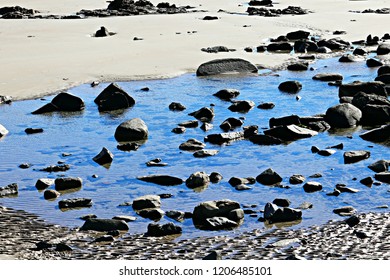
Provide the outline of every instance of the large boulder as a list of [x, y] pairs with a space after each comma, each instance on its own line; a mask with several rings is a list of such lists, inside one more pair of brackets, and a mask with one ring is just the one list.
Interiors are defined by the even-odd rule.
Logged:
[[362, 139], [369, 141], [380, 143], [386, 142], [390, 142], [390, 123], [389, 125], [385, 125], [381, 127], [370, 130], [359, 135]]
[[9, 133], [9, 132], [4, 126], [0, 124], [0, 138], [1, 138]]
[[298, 93], [302, 88], [302, 84], [298, 81], [286, 81], [279, 84], [278, 89], [281, 91], [289, 93]]
[[93, 218], [91, 219], [87, 219], [83, 225], [80, 229], [82, 231], [92, 230], [95, 231], [104, 232], [117, 230], [122, 231], [127, 231], [129, 228], [128, 224], [124, 221], [123, 220], [111, 219], [97, 219]]
[[82, 179], [78, 177], [62, 177], [55, 179], [54, 184], [55, 182], [55, 189], [58, 191], [65, 191], [73, 189], [77, 189], [82, 187]]
[[377, 55], [385, 55], [390, 53], [390, 44], [380, 44], [377, 48]]
[[120, 124], [117, 128], [115, 132], [115, 139], [119, 142], [127, 142], [144, 140], [148, 138], [148, 128], [143, 120], [139, 118], [134, 118], [132, 119], [124, 122]]
[[331, 125], [331, 127], [338, 128], [345, 128], [352, 127], [358, 124], [360, 121], [362, 117], [362, 113], [358, 108], [351, 104], [347, 103], [343, 103], [329, 108], [326, 112], [325, 121]]
[[382, 66], [378, 69], [377, 74], [379, 76], [387, 74], [390, 74], [390, 65], [386, 65]]
[[137, 177], [137, 179], [143, 181], [156, 184], [158, 185], [169, 186], [173, 186], [182, 184], [184, 181], [180, 178], [175, 177], [168, 175], [150, 175], [146, 176], [143, 176]]
[[194, 208], [192, 219], [194, 224], [198, 228], [208, 230], [214, 230], [225, 229], [220, 227], [222, 223], [221, 219], [217, 220], [213, 219], [211, 221], [207, 219], [218, 217], [225, 218], [223, 222], [227, 222], [226, 219], [227, 219], [233, 222], [226, 229], [230, 229], [235, 222], [235, 227], [242, 223], [243, 219], [243, 211], [240, 207], [239, 203], [231, 200], [225, 199], [226, 200], [210, 201], [202, 202]]
[[280, 183], [282, 181], [282, 177], [272, 169], [270, 168], [268, 168], [268, 169], [264, 171], [256, 177], [256, 181], [264, 185], [272, 185]]
[[163, 236], [181, 234], [182, 232], [182, 228], [172, 223], [167, 223], [162, 225], [160, 224], [152, 223], [148, 225], [147, 231], [147, 235], [150, 236], [159, 237]]
[[52, 99], [51, 104], [58, 108], [59, 111], [80, 111], [84, 109], [85, 107], [84, 101], [80, 98], [76, 96], [69, 93], [63, 92], [61, 93], [60, 93]]
[[18, 193], [18, 185], [15, 183], [11, 184], [10, 184], [4, 187], [0, 187], [0, 197], [3, 197], [17, 195]]
[[387, 94], [384, 83], [376, 81], [374, 82], [368, 82], [354, 81], [356, 82], [346, 84], [342, 84], [339, 88], [339, 97], [349, 96], [352, 97], [356, 95], [356, 94], [360, 92], [364, 92], [368, 94], [374, 94], [383, 96], [387, 97]]
[[98, 110], [102, 112], [103, 111], [108, 111], [129, 108], [135, 104], [135, 100], [126, 92], [115, 83], [112, 83], [104, 89], [95, 99], [94, 101], [98, 106]]
[[319, 133], [315, 131], [295, 125], [284, 125], [282, 126], [278, 126], [264, 131], [265, 135], [274, 137], [280, 139], [284, 141], [294, 141], [299, 139], [308, 138], [315, 136]]
[[201, 64], [198, 68], [196, 74], [198, 76], [206, 76], [222, 74], [231, 73], [257, 73], [258, 71], [257, 67], [251, 63], [245, 60], [236, 58], [229, 58], [227, 59], [217, 59]]
[[191, 174], [189, 178], [186, 181], [186, 186], [191, 189], [204, 188], [208, 186], [210, 182], [210, 179], [208, 175], [204, 172], [196, 172], [192, 174]]
[[133, 200], [132, 206], [134, 210], [138, 211], [139, 210], [151, 208], [160, 208], [161, 204], [161, 201], [159, 196], [157, 195], [144, 195], [146, 196], [142, 196]]

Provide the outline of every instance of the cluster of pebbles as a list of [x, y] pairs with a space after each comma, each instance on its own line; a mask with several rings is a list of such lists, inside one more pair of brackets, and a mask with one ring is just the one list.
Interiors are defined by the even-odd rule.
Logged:
[[18, 211], [2, 207], [0, 211], [0, 224], [3, 229], [0, 233], [0, 256], [9, 256], [16, 259], [44, 259], [53, 260], [60, 259], [64, 260], [69, 259], [129, 259], [133, 260], [160, 259], [172, 260], [197, 259], [213, 256], [218, 259], [238, 259], [242, 260], [257, 259], [360, 259], [390, 259], [390, 213], [371, 213], [358, 215], [359, 223], [348, 224], [344, 221], [331, 221], [322, 226], [316, 226], [306, 229], [291, 230], [280, 228], [269, 230], [256, 230], [235, 236], [220, 235], [213, 237], [202, 237], [194, 239], [174, 240], [178, 236], [164, 237], [149, 237], [145, 235], [119, 235], [112, 238], [102, 238], [101, 233], [93, 232], [83, 232], [78, 229], [73, 229], [47, 224], [36, 216], [22, 211]]

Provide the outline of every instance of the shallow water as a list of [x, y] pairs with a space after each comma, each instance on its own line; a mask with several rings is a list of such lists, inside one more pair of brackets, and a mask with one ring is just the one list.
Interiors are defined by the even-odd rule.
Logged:
[[[187, 74], [173, 79], [137, 81], [118, 83], [137, 101], [134, 107], [117, 114], [99, 113], [93, 100], [108, 84], [101, 84], [93, 89], [87, 84], [68, 90], [81, 98], [87, 103], [83, 113], [67, 114], [31, 115], [32, 111], [49, 102], [52, 97], [41, 100], [20, 101], [0, 106], [0, 122], [11, 132], [0, 140], [0, 187], [17, 181], [20, 194], [15, 198], [0, 198], [0, 204], [38, 214], [48, 222], [73, 227], [82, 226], [80, 216], [92, 213], [101, 218], [110, 218], [116, 215], [128, 215], [137, 216], [131, 207], [118, 207], [121, 203], [132, 200], [142, 195], [168, 193], [173, 194], [172, 198], [162, 200], [162, 210], [192, 211], [197, 204], [203, 201], [228, 198], [239, 202], [243, 205], [256, 205], [255, 210], [262, 210], [267, 202], [271, 202], [276, 198], [289, 198], [292, 207], [298, 207], [304, 200], [313, 203], [313, 209], [303, 211], [303, 220], [297, 227], [323, 223], [331, 219], [342, 219], [331, 211], [338, 206], [353, 205], [359, 212], [386, 211], [375, 207], [389, 203], [389, 185], [384, 184], [370, 188], [359, 183], [360, 179], [374, 174], [367, 166], [378, 159], [390, 159], [389, 148], [362, 140], [357, 136], [368, 128], [359, 128], [335, 133], [325, 132], [311, 138], [296, 141], [288, 145], [270, 146], [259, 146], [245, 140], [234, 142], [226, 146], [218, 146], [207, 143], [206, 148], [220, 150], [216, 156], [208, 158], [194, 158], [192, 153], [178, 150], [179, 145], [192, 137], [201, 140], [208, 134], [221, 133], [219, 126], [227, 117], [245, 117], [245, 125], [257, 125], [261, 128], [267, 128], [269, 119], [293, 114], [308, 116], [325, 112], [328, 107], [338, 104], [338, 88], [311, 79], [318, 72], [337, 72], [344, 75], [344, 83], [356, 80], [371, 81], [376, 75], [376, 69], [367, 68], [364, 63], [341, 64], [337, 62], [337, 58], [317, 61], [313, 66], [315, 71], [295, 72], [283, 71], [267, 76], [197, 78], [194, 74]], [[302, 185], [293, 186], [289, 189], [273, 188], [256, 183], [251, 190], [237, 191], [226, 182], [233, 176], [242, 177], [255, 177], [270, 166], [283, 177], [283, 184], [288, 185], [288, 178], [294, 174], [301, 174], [307, 177], [315, 173], [321, 173], [324, 177], [316, 179], [307, 179], [322, 183], [324, 191], [308, 194], [303, 191]], [[135, 177], [152, 174], [168, 174], [186, 179], [195, 171], [220, 172], [224, 178], [219, 184], [211, 184], [203, 192], [195, 192], [184, 185], [165, 187], [139, 181]], [[135, 117], [141, 117], [149, 127], [149, 140], [136, 151], [126, 152], [118, 150], [114, 135], [116, 127], [122, 122]], [[83, 188], [76, 192], [64, 194], [55, 201], [43, 200], [43, 192], [36, 191], [35, 184], [38, 178], [55, 178], [61, 175], [83, 178]], [[263, 102], [274, 102], [276, 106], [271, 110], [253, 109], [246, 114], [234, 113], [228, 110], [230, 103], [219, 100], [211, 94], [223, 88], [234, 88], [240, 90], [239, 100], [253, 100], [257, 105]], [[184, 134], [178, 135], [170, 132], [178, 123], [194, 119], [187, 114], [210, 104], [215, 104], [214, 128], [206, 133], [199, 128], [189, 128]], [[58, 200], [77, 197], [93, 198], [93, 207], [63, 212], [58, 208]], [[289, 79], [296, 79], [302, 82], [303, 88], [299, 94], [302, 98], [297, 102], [296, 96], [279, 92], [277, 88], [279, 83]], [[354, 164], [343, 165], [343, 151], [362, 149], [371, 151], [371, 158]], [[107, 147], [114, 155], [114, 161], [108, 169], [95, 163], [92, 159], [103, 147]], [[310, 152], [311, 145], [323, 148], [344, 142], [344, 149], [329, 157], [323, 157]], [[209, 236], [217, 233], [197, 230], [189, 219], [182, 224], [184, 237]], [[338, 182], [361, 191], [355, 194], [344, 193], [337, 197], [326, 196]], [[37, 170], [61, 161], [71, 165], [71, 169], [64, 173], [48, 173]], [[241, 227], [227, 234], [259, 228], [264, 228], [264, 224], [246, 215], [244, 223]], [[131, 233], [145, 233], [147, 225], [152, 221], [138, 217], [136, 222], [129, 223]], [[165, 167], [146, 167], [145, 162], [158, 157], [169, 165]], [[182, 103], [188, 108], [182, 112], [172, 112], [167, 107], [173, 101]], [[42, 127], [45, 133], [26, 135], [24, 131], [26, 127]], [[25, 161], [33, 166], [28, 169], [21, 169], [17, 166]], [[140, 91], [145, 86], [150, 88], [149, 92]], [[160, 222], [174, 221], [164, 217]], [[63, 153], [71, 153], [66, 158]]]

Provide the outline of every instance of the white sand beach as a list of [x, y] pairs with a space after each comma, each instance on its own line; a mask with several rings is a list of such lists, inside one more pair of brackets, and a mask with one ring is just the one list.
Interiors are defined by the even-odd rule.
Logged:
[[[245, 58], [255, 64], [274, 67], [294, 58], [291, 54], [246, 53], [243, 48], [250, 46], [255, 47], [271, 38], [300, 29], [329, 38], [334, 37], [331, 32], [342, 29], [348, 33], [341, 38], [348, 40], [365, 39], [368, 34], [381, 36], [388, 31], [388, 15], [351, 13], [350, 10], [378, 9], [390, 6], [390, 1], [307, 0], [291, 1], [281, 0], [274, 4], [275, 8], [284, 8], [290, 5], [300, 6], [314, 12], [309, 15], [272, 17], [249, 16], [245, 13], [248, 2], [238, 1], [177, 0], [173, 2], [177, 5], [190, 5], [209, 12], [168, 15], [157, 15], [57, 20], [52, 19], [9, 20], [1, 19], [0, 76], [0, 95], [9, 95], [16, 99], [35, 98], [77, 85], [97, 80], [105, 81], [142, 79], [170, 77], [195, 70], [202, 63], [216, 58], [227, 57]], [[20, 6], [37, 10], [49, 14], [73, 14], [82, 9], [93, 9], [104, 8], [109, 4], [104, 0], [69, 1], [63, 2], [43, 0], [1, 0], [1, 6]], [[212, 54], [202, 52], [200, 48], [221, 45], [237, 49], [236, 53]], [[91, 35], [102, 26], [117, 35], [103, 38], [95, 38]], [[220, 20], [206, 21], [200, 20], [206, 15], [216, 15]], [[133, 41], [133, 37], [142, 37], [142, 41]], [[151, 1], [156, 5], [160, 1]], [[220, 8], [227, 12], [218, 12]]]

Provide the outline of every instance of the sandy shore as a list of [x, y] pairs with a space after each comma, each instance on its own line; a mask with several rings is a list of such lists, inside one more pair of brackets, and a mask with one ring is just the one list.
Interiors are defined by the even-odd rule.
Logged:
[[[212, 59], [224, 57], [237, 57], [246, 59], [256, 64], [272, 68], [294, 58], [291, 54], [245, 53], [244, 48], [249, 46], [255, 47], [271, 38], [300, 29], [308, 30], [313, 34], [331, 38], [334, 30], [343, 30], [348, 33], [341, 38], [348, 40], [364, 39], [370, 33], [381, 36], [388, 31], [388, 15], [350, 13], [349, 10], [358, 10], [382, 8], [390, 6], [390, 1], [358, 1], [320, 0], [278, 1], [274, 8], [284, 8], [290, 5], [300, 6], [314, 12], [307, 15], [270, 18], [246, 15], [247, 2], [237, 1], [178, 0], [173, 2], [178, 5], [190, 5], [209, 12], [168, 15], [154, 15], [125, 17], [93, 18], [74, 20], [1, 20], [0, 46], [0, 95], [10, 95], [17, 99], [33, 98], [53, 93], [62, 89], [97, 80], [103, 81], [143, 79], [169, 77], [193, 71], [202, 63]], [[57, 1], [7, 0], [0, 3], [4, 6], [18, 5], [38, 10], [48, 14], [72, 14], [82, 9], [94, 9], [107, 7], [106, 1], [98, 0], [77, 1], [73, 0], [62, 3]], [[200, 48], [222, 45], [238, 50], [232, 53], [212, 54], [201, 52]], [[105, 38], [95, 38], [90, 35], [103, 26], [117, 35]], [[217, 15], [220, 20], [212, 21], [200, 20], [206, 15]], [[143, 41], [133, 41], [133, 37], [143, 37]], [[151, 1], [155, 4], [161, 1]], [[227, 12], [217, 12], [221, 9]]]
[[[242, 260], [255, 259], [317, 259], [321, 260], [330, 259], [390, 259], [390, 244], [389, 240], [390, 228], [390, 213], [381, 214], [377, 213], [360, 214], [361, 223], [352, 228], [342, 221], [332, 221], [322, 226], [317, 226], [306, 229], [296, 230], [285, 229], [257, 230], [236, 236], [224, 236], [222, 231], [214, 237], [179, 240], [163, 238], [148, 237], [141, 235], [126, 235], [115, 237], [113, 241], [107, 242], [93, 242], [99, 234], [90, 232], [81, 232], [76, 229], [70, 229], [45, 223], [37, 217], [28, 213], [4, 208], [0, 208], [0, 226], [8, 230], [0, 232], [0, 259], [47, 259], [52, 260], [81, 259], [85, 260], [89, 259], [116, 260], [114, 259], [143, 260], [149, 259], [184, 260], [201, 259], [213, 251], [218, 252], [222, 259], [238, 259]], [[53, 247], [38, 251], [36, 244], [42, 240]], [[71, 251], [57, 251], [57, 244], [63, 244], [70, 247]], [[357, 236], [356, 231], [365, 233], [367, 237], [362, 239]]]

